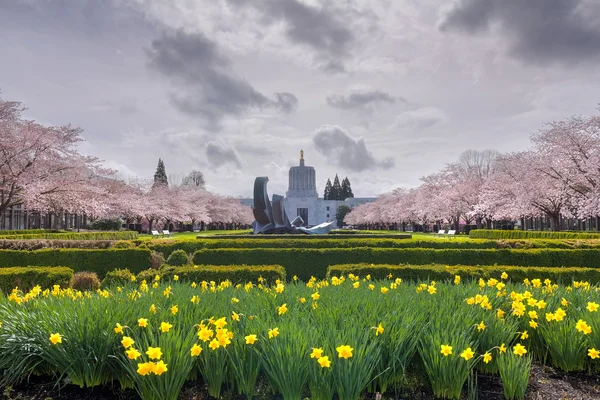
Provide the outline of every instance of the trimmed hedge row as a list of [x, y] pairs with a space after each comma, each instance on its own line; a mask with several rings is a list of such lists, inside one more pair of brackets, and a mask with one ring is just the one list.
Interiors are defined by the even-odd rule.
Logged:
[[[311, 240], [327, 238], [327, 239], [344, 240], [348, 235], [320, 235], [298, 234], [286, 234], [262, 235], [245, 234], [247, 235], [233, 234], [219, 234], [217, 235], [197, 235], [196, 239], [221, 239], [225, 238], [230, 239], [261, 239], [265, 240], [274, 239], [292, 239]], [[397, 239], [411, 239], [413, 234], [403, 233], [401, 234], [358, 234], [352, 235], [352, 238], [359, 238], [366, 239], [364, 238]]]
[[163, 279], [172, 280], [176, 274], [179, 281], [192, 282], [199, 283], [203, 281], [209, 282], [213, 281], [217, 283], [228, 280], [235, 284], [243, 284], [249, 282], [257, 282], [259, 278], [265, 279], [267, 283], [272, 284], [278, 279], [285, 281], [286, 275], [286, 270], [280, 265], [228, 265], [222, 266], [204, 265], [198, 266], [167, 267], [156, 270], [151, 269], [141, 272], [137, 277], [138, 281], [144, 279], [151, 282], [157, 274]]
[[490, 239], [600, 239], [600, 233], [563, 232], [535, 231], [509, 230], [494, 230], [476, 229], [470, 231], [469, 235], [471, 238]]
[[114, 241], [108, 240], [46, 240], [42, 239], [22, 240], [0, 239], [0, 249], [15, 250], [36, 250], [46, 248], [60, 248], [103, 249], [120, 246], [120, 243], [124, 243], [128, 248], [135, 247], [134, 242], [127, 241], [114, 243]]
[[49, 230], [41, 229], [24, 229], [20, 230], [0, 230], [0, 235], [15, 235], [32, 234], [47, 233], [60, 232], [58, 231]]
[[347, 264], [343, 265], [333, 265], [328, 268], [327, 277], [347, 275], [351, 273], [363, 277], [370, 275], [372, 279], [385, 279], [390, 273], [395, 278], [411, 281], [437, 280], [435, 281], [453, 280], [456, 275], [460, 275], [461, 279], [485, 279], [494, 278], [499, 279], [502, 272], [508, 273], [508, 281], [521, 282], [526, 278], [532, 279], [537, 278], [543, 280], [547, 278], [554, 282], [569, 283], [573, 281], [587, 281], [594, 284], [600, 282], [600, 270], [592, 268], [568, 267], [529, 267], [507, 266], [467, 266], [461, 265], [455, 266], [439, 265], [441, 264], [423, 265]]
[[480, 265], [504, 265], [557, 267], [561, 266], [600, 267], [600, 249], [588, 250], [538, 249], [525, 250], [461, 249], [390, 249], [368, 248], [336, 249], [273, 249], [259, 248], [257, 249], [206, 249], [195, 252], [193, 258], [195, 264], [229, 265], [244, 264], [254, 265], [277, 264], [284, 266], [288, 276], [296, 276], [305, 281], [311, 277], [324, 278], [329, 265], [355, 263], [396, 264], [419, 264]]
[[340, 239], [321, 238], [321, 240], [312, 240], [280, 239], [274, 238], [270, 240], [249, 238], [245, 239], [228, 239], [214, 240], [176, 241], [170, 240], [153, 241], [147, 244], [148, 248], [162, 253], [167, 257], [176, 250], [183, 250], [190, 255], [197, 250], [219, 248], [350, 248], [365, 247], [390, 248], [497, 248], [497, 242], [489, 240], [449, 241], [437, 240], [401, 240], [374, 238], [360, 239], [345, 237]]
[[50, 288], [54, 285], [59, 285], [62, 287], [67, 287], [75, 272], [70, 268], [64, 267], [13, 267], [9, 268], [0, 268], [0, 292], [9, 293], [17, 286], [21, 291], [26, 292], [38, 285], [44, 288]]
[[80, 232], [58, 233], [47, 233], [25, 234], [20, 234], [6, 235], [0, 232], [0, 239], [24, 240], [41, 239], [64, 240], [134, 240], [138, 238], [138, 233], [134, 231], [125, 231], [121, 232]]
[[102, 250], [84, 249], [43, 249], [34, 251], [0, 250], [0, 268], [6, 267], [23, 266], [66, 266], [72, 268], [75, 272], [84, 271], [91, 271], [97, 273], [101, 279], [107, 272], [119, 268], [127, 268], [136, 273], [142, 271], [150, 266], [150, 259], [151, 251], [147, 249], [106, 249]]

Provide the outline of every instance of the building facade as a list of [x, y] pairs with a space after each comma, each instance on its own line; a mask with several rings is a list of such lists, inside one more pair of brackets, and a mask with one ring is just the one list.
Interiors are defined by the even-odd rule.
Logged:
[[[339, 200], [325, 200], [318, 195], [316, 184], [316, 170], [311, 166], [305, 166], [304, 153], [301, 149], [300, 156], [299, 165], [290, 168], [289, 172], [288, 187], [284, 201], [285, 208], [290, 221], [299, 215], [304, 221], [304, 226], [313, 226], [322, 223], [336, 220], [336, 211], [339, 206], [344, 204], [352, 208], [357, 205], [375, 201], [377, 198], [349, 198], [343, 201]], [[242, 204], [249, 206], [253, 206], [253, 199], [241, 199]]]

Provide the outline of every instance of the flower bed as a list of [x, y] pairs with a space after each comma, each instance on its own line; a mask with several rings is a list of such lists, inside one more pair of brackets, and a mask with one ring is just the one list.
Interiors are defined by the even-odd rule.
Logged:
[[524, 398], [532, 359], [567, 372], [598, 369], [600, 342], [599, 296], [596, 288], [583, 281], [566, 286], [536, 279], [513, 284], [504, 272], [495, 277], [474, 281], [456, 276], [452, 281], [412, 283], [404, 282], [392, 275], [382, 280], [371, 280], [369, 276], [348, 275], [323, 281], [276, 283], [268, 287], [266, 282], [240, 284], [201, 282], [181, 283], [179, 279], [136, 282], [91, 294], [56, 287], [46, 291], [37, 288], [26, 294], [15, 291], [6, 297], [0, 295], [0, 368], [3, 372], [0, 386], [16, 384], [32, 374], [50, 376], [89, 388], [112, 382], [135, 389], [143, 399], [176, 399], [185, 382], [202, 379], [212, 397], [218, 397], [226, 386], [250, 397], [256, 392], [258, 375], [263, 373], [270, 388], [287, 399], [302, 399], [308, 392], [313, 399], [356, 399], [367, 391], [384, 393], [398, 385], [406, 385], [405, 373], [423, 368], [435, 397], [459, 398], [473, 371], [500, 375], [506, 398]]

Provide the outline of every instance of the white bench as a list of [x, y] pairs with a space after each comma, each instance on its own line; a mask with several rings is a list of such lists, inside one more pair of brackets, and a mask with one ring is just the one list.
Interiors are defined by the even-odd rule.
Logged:
[[154, 230], [152, 230], [151, 233], [152, 234], [152, 238], [156, 237], [160, 237], [161, 235], [158, 231]]
[[441, 230], [439, 230], [436, 235], [435, 233], [434, 236], [441, 237], [445, 235], [445, 230], [443, 229]]
[[170, 230], [163, 230], [162, 232], [163, 236], [169, 237], [174, 235], [168, 231]]
[[449, 230], [447, 234], [448, 239], [449, 238], [457, 236], [456, 235], [456, 230]]

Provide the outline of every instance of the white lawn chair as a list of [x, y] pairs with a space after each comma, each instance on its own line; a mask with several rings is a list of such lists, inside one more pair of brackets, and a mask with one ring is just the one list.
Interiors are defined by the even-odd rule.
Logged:
[[174, 235], [172, 233], [171, 234], [169, 230], [163, 230], [162, 232], [163, 236], [169, 237]]
[[456, 235], [456, 230], [449, 230], [447, 234], [448, 239], [449, 238], [457, 236]]
[[439, 230], [436, 235], [435, 233], [434, 236], [441, 237], [443, 237], [445, 234], [445, 230], [443, 229], [441, 230]]
[[156, 230], [152, 230], [151, 233], [152, 234], [152, 238], [159, 237], [162, 235]]

